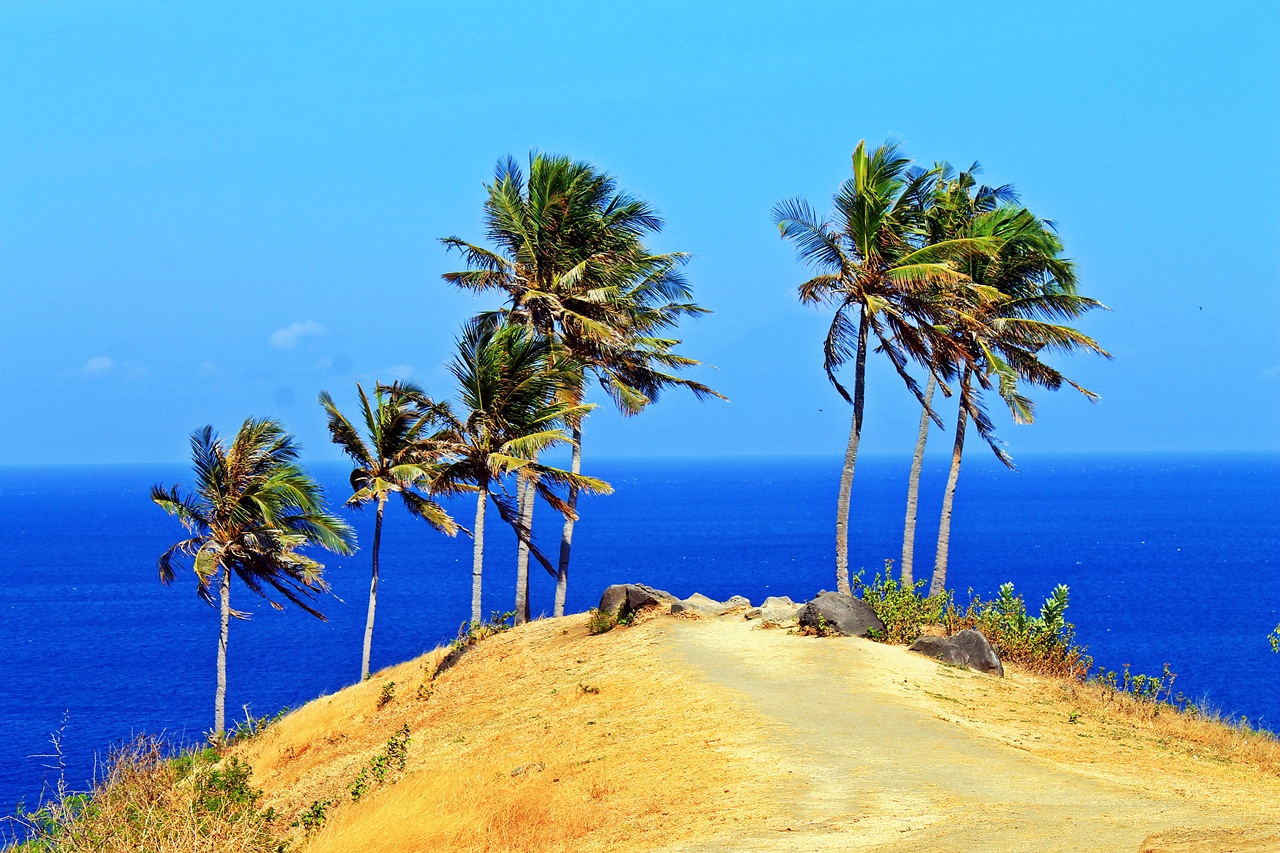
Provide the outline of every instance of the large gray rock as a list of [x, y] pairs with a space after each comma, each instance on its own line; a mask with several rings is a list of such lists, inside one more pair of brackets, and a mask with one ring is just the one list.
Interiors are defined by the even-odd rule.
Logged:
[[908, 648], [948, 664], [969, 669], [974, 671], [1003, 677], [1003, 666], [997, 653], [981, 633], [972, 629], [966, 629], [950, 637], [922, 636]]
[[862, 637], [872, 630], [883, 632], [886, 628], [869, 605], [856, 597], [834, 592], [823, 592], [799, 610], [798, 619], [800, 626], [815, 629], [825, 628], [826, 632], [849, 637]]
[[607, 587], [602, 595], [598, 609], [611, 615], [616, 619], [620, 619], [645, 606], [653, 604], [669, 605], [679, 601], [674, 595], [642, 584], [618, 584]]
[[800, 610], [803, 605], [792, 600], [788, 597], [780, 597], [772, 596], [765, 599], [761, 606], [747, 611], [743, 616], [749, 620], [759, 620], [762, 625], [782, 625], [796, 621]]

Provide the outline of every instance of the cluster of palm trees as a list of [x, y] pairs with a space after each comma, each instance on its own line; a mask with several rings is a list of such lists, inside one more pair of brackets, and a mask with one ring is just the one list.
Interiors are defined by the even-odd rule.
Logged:
[[[979, 186], [977, 165], [959, 174], [945, 162], [928, 169], [913, 166], [895, 144], [885, 144], [870, 153], [861, 141], [852, 155], [852, 176], [835, 192], [831, 219], [822, 219], [804, 199], [795, 198], [777, 205], [773, 216], [783, 238], [795, 244], [799, 258], [817, 273], [799, 286], [800, 301], [836, 308], [823, 348], [827, 377], [854, 409], [839, 489], [836, 525], [836, 569], [838, 590], [849, 593], [848, 525], [855, 464], [863, 422], [866, 360], [869, 346], [888, 357], [908, 391], [918, 399], [922, 412], [909, 481], [901, 568], [903, 585], [914, 586], [914, 545], [920, 474], [930, 424], [943, 422], [931, 406], [936, 388], [959, 397], [951, 464], [944, 494], [930, 595], [945, 589], [952, 509], [969, 420], [1004, 465], [1013, 462], [996, 437], [983, 394], [993, 390], [1020, 424], [1034, 420], [1034, 403], [1021, 391], [1026, 385], [1054, 390], [1067, 383], [1092, 400], [1097, 397], [1043, 361], [1045, 354], [1084, 351], [1111, 357], [1095, 340], [1064, 323], [1103, 305], [1078, 293], [1075, 270], [1051, 224], [1021, 206], [1011, 186]], [[852, 393], [841, 383], [837, 372], [852, 359], [854, 364]], [[926, 377], [923, 391], [912, 373], [913, 368]]]
[[[609, 484], [581, 473], [584, 417], [596, 406], [585, 401], [590, 381], [596, 382], [624, 416], [638, 415], [669, 388], [684, 387], [703, 399], [721, 394], [676, 372], [700, 363], [680, 353], [670, 333], [684, 317], [702, 315], [681, 272], [688, 255], [652, 253], [644, 242], [664, 224], [648, 204], [618, 189], [614, 179], [587, 163], [536, 153], [530, 157], [528, 178], [512, 158], [500, 162], [484, 204], [487, 246], [447, 237], [445, 247], [461, 254], [466, 269], [442, 276], [455, 287], [501, 296], [501, 304], [464, 324], [450, 370], [457, 384], [456, 402], [435, 399], [412, 383], [376, 384], [371, 397], [358, 385], [361, 413], [354, 424], [324, 391], [319, 395], [332, 440], [352, 459], [350, 508], [375, 505], [371, 584], [361, 666], [362, 678], [368, 676], [377, 594], [383, 511], [393, 493], [410, 513], [446, 535], [467, 532], [474, 538], [471, 620], [480, 623], [486, 511], [490, 502], [518, 537], [514, 622], [529, 620], [529, 560], [531, 556], [556, 580], [554, 615], [563, 615], [579, 494], [610, 492]], [[296, 465], [297, 446], [276, 421], [250, 419], [227, 445], [208, 426], [191, 437], [197, 484], [191, 492], [154, 487], [152, 500], [183, 522], [191, 535], [160, 557], [161, 580], [170, 583], [179, 557], [190, 558], [201, 597], [222, 607], [214, 736], [225, 734], [226, 646], [230, 616], [230, 579], [234, 573], [252, 592], [269, 597], [271, 589], [321, 619], [311, 600], [326, 589], [318, 563], [299, 554], [300, 547], [314, 544], [345, 555], [354, 551], [352, 528], [323, 507], [316, 484]], [[533, 516], [538, 497], [558, 513], [562, 523], [558, 560], [553, 561], [532, 541]], [[468, 493], [477, 495], [473, 528], [466, 531], [438, 501]], [[569, 469], [546, 464], [545, 452], [566, 444], [572, 448]]]
[[[722, 395], [677, 373], [700, 362], [678, 353], [671, 332], [683, 318], [701, 314], [681, 273], [688, 255], [652, 253], [644, 244], [663, 224], [648, 204], [618, 189], [610, 175], [570, 158], [533, 154], [527, 178], [514, 159], [500, 162], [484, 203], [485, 245], [450, 237], [442, 241], [467, 267], [442, 277], [455, 287], [500, 297], [500, 305], [464, 324], [450, 368], [458, 387], [454, 402], [435, 398], [413, 383], [376, 384], [371, 395], [357, 384], [361, 412], [353, 422], [325, 391], [319, 395], [332, 439], [353, 462], [347, 507], [375, 506], [371, 580], [360, 676], [368, 677], [377, 598], [383, 514], [394, 494], [407, 511], [444, 535], [466, 532], [473, 538], [471, 621], [480, 623], [486, 513], [490, 503], [518, 537], [514, 622], [529, 620], [529, 560], [535, 559], [556, 581], [554, 615], [563, 615], [579, 495], [610, 492], [610, 485], [581, 471], [588, 387], [595, 381], [624, 416], [638, 415], [668, 388], [686, 388], [701, 399]], [[853, 174], [836, 192], [829, 221], [799, 198], [777, 205], [774, 222], [816, 274], [798, 287], [801, 302], [835, 307], [824, 347], [825, 371], [854, 412], [839, 489], [836, 529], [837, 589], [849, 593], [848, 525], [856, 456], [863, 422], [867, 349], [885, 354], [922, 409], [909, 486], [902, 558], [903, 585], [913, 588], [913, 555], [920, 472], [930, 424], [943, 422], [932, 406], [936, 390], [960, 397], [930, 593], [945, 587], [952, 505], [969, 421], [1004, 463], [1012, 466], [985, 408], [984, 393], [994, 390], [1020, 424], [1034, 419], [1034, 403], [1021, 391], [1027, 385], [1055, 390], [1065, 383], [1095, 397], [1042, 360], [1046, 354], [1078, 350], [1108, 355], [1094, 340], [1063, 323], [1101, 305], [1077, 293], [1076, 273], [1051, 225], [1020, 206], [1012, 188], [979, 186], [976, 166], [959, 173], [946, 164], [915, 168], [893, 144], [868, 152], [861, 142], [853, 153]], [[259, 596], [274, 592], [322, 619], [310, 602], [326, 588], [319, 563], [299, 553], [308, 544], [349, 555], [356, 539], [350, 526], [324, 508], [315, 482], [298, 467], [296, 442], [274, 421], [249, 419], [228, 444], [206, 427], [192, 436], [195, 490], [154, 487], [152, 499], [183, 522], [191, 535], [160, 556], [161, 580], [170, 583], [179, 558], [190, 558], [201, 597], [221, 608], [215, 735], [225, 732], [225, 660], [230, 608], [231, 575]], [[559, 514], [560, 549], [554, 560], [533, 541], [534, 510], [539, 498]], [[474, 493], [475, 519], [469, 531], [450, 516], [440, 500]], [[569, 445], [569, 468], [546, 464], [547, 451]], [[847, 362], [853, 361], [852, 390], [838, 378]]]

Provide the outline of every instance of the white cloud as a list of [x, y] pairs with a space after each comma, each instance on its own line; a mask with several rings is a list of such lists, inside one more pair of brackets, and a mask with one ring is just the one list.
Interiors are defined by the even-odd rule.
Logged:
[[84, 374], [91, 377], [100, 377], [105, 375], [111, 370], [114, 365], [113, 359], [107, 356], [97, 356], [87, 360], [82, 369]]
[[297, 322], [277, 330], [270, 335], [269, 342], [273, 347], [283, 350], [290, 350], [295, 349], [301, 339], [309, 337], [319, 337], [328, 333], [327, 328], [314, 321], [309, 320], [304, 322]]
[[404, 380], [409, 378], [413, 374], [413, 369], [410, 365], [398, 364], [387, 368], [382, 372], [385, 377], [392, 380]]

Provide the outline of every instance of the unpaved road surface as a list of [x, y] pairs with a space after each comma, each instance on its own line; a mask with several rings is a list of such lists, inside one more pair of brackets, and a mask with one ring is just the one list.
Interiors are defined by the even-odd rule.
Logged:
[[671, 851], [951, 851], [1007, 853], [1062, 851], [1167, 851], [1177, 853], [1220, 851], [1280, 851], [1280, 808], [1274, 784], [1242, 810], [1196, 799], [1148, 774], [1126, 778], [1123, 773], [1043, 758], [957, 722], [931, 707], [947, 697], [926, 690], [940, 678], [989, 678], [942, 668], [932, 660], [864, 640], [808, 638], [755, 629], [740, 620], [667, 620], [659, 629], [662, 651], [766, 720], [758, 750], [742, 760], [762, 762], [775, 783], [773, 817], [763, 825], [744, 825], [709, 843], [670, 846]]

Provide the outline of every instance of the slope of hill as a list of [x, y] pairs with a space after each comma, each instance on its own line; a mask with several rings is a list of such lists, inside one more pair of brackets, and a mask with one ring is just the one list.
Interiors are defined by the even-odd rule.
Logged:
[[[755, 629], [740, 619], [698, 620], [658, 617], [599, 636], [588, 635], [585, 615], [538, 622], [487, 638], [436, 675], [444, 649], [384, 671], [362, 684], [310, 703], [239, 748], [268, 804], [287, 816], [328, 801], [321, 824], [299, 841], [308, 853], [395, 850], [846, 850], [1026, 850], [1280, 850], [1280, 757], [1274, 740], [1105, 697], [1104, 692], [1014, 672], [1002, 680], [956, 670], [898, 648], [855, 639], [817, 639]], [[394, 746], [408, 731], [407, 751]]]

